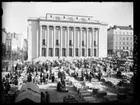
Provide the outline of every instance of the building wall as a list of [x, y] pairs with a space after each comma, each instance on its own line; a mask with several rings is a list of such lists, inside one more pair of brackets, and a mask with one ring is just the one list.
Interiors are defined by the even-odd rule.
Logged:
[[29, 22], [28, 29], [28, 35], [27, 33], [28, 39], [27, 37], [28, 41], [28, 59], [30, 60], [36, 58], [37, 54], [37, 35], [40, 35], [38, 34], [39, 32], [39, 25], [38, 21], [31, 21], [33, 22]]
[[2, 28], [2, 43], [5, 44], [6, 42], [7, 37], [7, 33], [5, 31], [4, 32]]
[[99, 37], [99, 57], [107, 57], [107, 26], [101, 26], [100, 29], [99, 34], [100, 32]]
[[[31, 60], [40, 56], [42, 56], [42, 49], [43, 48], [46, 48], [46, 56], [48, 56], [49, 50], [48, 48], [60, 48], [62, 49], [59, 49], [61, 54], [60, 56], [62, 56], [63, 53], [62, 48], [64, 48], [66, 49], [66, 55], [69, 55], [69, 50], [67, 49], [71, 48], [75, 50], [72, 51], [72, 56], [76, 55], [76, 48], [79, 48], [79, 52], [81, 52], [83, 46], [80, 44], [82, 44], [82, 40], [84, 40], [84, 43], [88, 42], [87, 46], [85, 43], [85, 53], [86, 57], [88, 55], [87, 51], [88, 49], [86, 48], [92, 48], [93, 40], [90, 38], [95, 38], [90, 35], [92, 34], [88, 34], [89, 39], [85, 38], [87, 37], [87, 32], [85, 32], [81, 34], [82, 30], [77, 34], [76, 35], [77, 31], [73, 32], [67, 30], [71, 27], [76, 28], [73, 30], [77, 30], [76, 27], [80, 28], [81, 29], [83, 27], [87, 29], [90, 28], [95, 28], [99, 29], [99, 45], [97, 55], [99, 57], [106, 57], [107, 55], [107, 25], [95, 24], [90, 24], [76, 23], [71, 22], [67, 23], [68, 22], [55, 21], [39, 20], [41, 21], [35, 20], [31, 20], [29, 21], [28, 32], [28, 59]], [[54, 29], [57, 25], [58, 26], [63, 30], [63, 25], [65, 29], [66, 27], [66, 31], [64, 32], [58, 31], [58, 36], [56, 35], [56, 31], [58, 30], [48, 32], [48, 28], [49, 29], [51, 28], [47, 26], [53, 26]], [[40, 39], [40, 38], [47, 39], [47, 41], [45, 41], [45, 45], [42, 45], [42, 39], [40, 43]], [[75, 47], [73, 46], [69, 46], [69, 42], [67, 38], [68, 36], [69, 40], [72, 40], [72, 45], [75, 45]], [[57, 46], [56, 43], [56, 38], [58, 41], [60, 46]], [[60, 35], [61, 33], [62, 37], [60, 39]], [[55, 40], [53, 40], [54, 36], [55, 34]], [[53, 50], [53, 55], [55, 55], [55, 53]], [[42, 48], [41, 48], [40, 49], [40, 44], [41, 44]], [[79, 54], [78, 54], [78, 56], [83, 56]], [[94, 57], [94, 55], [91, 56]], [[43, 26], [44, 28], [41, 27]], [[74, 39], [74, 43], [73, 41]], [[97, 32], [96, 33], [97, 35]]]
[[133, 48], [133, 30], [126, 30], [120, 29], [116, 28], [118, 29], [110, 29], [108, 32], [108, 50], [118, 51], [122, 50], [123, 51], [130, 51], [131, 50], [132, 52]]

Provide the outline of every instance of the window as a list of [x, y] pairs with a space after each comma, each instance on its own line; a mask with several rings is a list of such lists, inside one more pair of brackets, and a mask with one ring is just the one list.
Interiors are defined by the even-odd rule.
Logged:
[[121, 31], [120, 34], [121, 36]]
[[116, 41], [118, 38], [119, 37], [116, 37]]
[[117, 45], [116, 48], [117, 50]]
[[94, 49], [94, 56], [96, 56], [96, 49]]
[[122, 33], [125, 35], [125, 32]]
[[116, 46], [118, 44], [116, 41]]
[[125, 45], [125, 42], [123, 42], [123, 45]]
[[127, 39], [128, 40], [129, 40], [128, 36]]
[[43, 39], [42, 42], [43, 45], [45, 45], [45, 39]]
[[82, 56], [86, 55], [85, 54], [84, 51], [85, 53], [85, 49], [83, 48], [82, 48]]
[[84, 46], [84, 41], [82, 41], [82, 46]]
[[123, 40], [125, 40], [125, 37], [123, 37]]
[[92, 56], [90, 54], [90, 47], [88, 50], [88, 56]]
[[96, 41], [94, 41], [94, 46], [96, 46]]
[[65, 16], [64, 17], [65, 19]]
[[127, 35], [129, 35], [129, 32], [127, 32]]
[[49, 48], [49, 56], [53, 56], [53, 48]]
[[132, 40], [132, 37], [130, 37], [130, 40]]
[[121, 36], [120, 39], [121, 41]]
[[78, 56], [78, 48], [74, 49], [77, 51], [75, 52], [76, 54], [74, 55]]
[[42, 48], [42, 56], [46, 56], [46, 48]]
[[127, 46], [127, 51], [129, 49]]
[[55, 48], [55, 56], [59, 56], [59, 48]]
[[56, 45], [59, 45], [59, 43], [57, 39], [56, 41]]
[[78, 17], [75, 18], [78, 19]]
[[125, 50], [125, 47], [123, 47], [123, 50]]
[[52, 15], [49, 16], [52, 18]]
[[72, 40], [69, 40], [69, 45], [72, 46]]
[[87, 19], [90, 20], [90, 18]]
[[121, 45], [119, 48], [121, 49]]
[[69, 56], [72, 56], [72, 48], [69, 48]]
[[66, 56], [66, 48], [62, 48], [62, 56]]
[[120, 44], [121, 46], [121, 41]]

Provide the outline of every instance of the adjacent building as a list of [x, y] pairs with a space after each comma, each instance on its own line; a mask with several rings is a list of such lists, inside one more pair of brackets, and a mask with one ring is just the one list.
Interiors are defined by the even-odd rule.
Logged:
[[6, 44], [6, 40], [7, 36], [8, 33], [6, 32], [5, 28], [2, 28], [2, 43], [5, 44]]
[[131, 25], [127, 26], [118, 26], [114, 25], [114, 26], [109, 28], [108, 31], [108, 39], [107, 37], [108, 41], [107, 40], [108, 44], [108, 54], [111, 55], [117, 55], [121, 57], [122, 56], [132, 56], [133, 54], [133, 27], [132, 29]]
[[28, 37], [28, 60], [31, 60], [37, 58], [41, 56], [50, 57], [106, 57], [107, 55], [107, 24], [96, 20], [94, 20], [92, 16], [69, 15], [63, 14], [56, 14], [48, 13], [47, 12], [46, 17], [34, 18], [29, 18], [28, 21], [27, 35]]

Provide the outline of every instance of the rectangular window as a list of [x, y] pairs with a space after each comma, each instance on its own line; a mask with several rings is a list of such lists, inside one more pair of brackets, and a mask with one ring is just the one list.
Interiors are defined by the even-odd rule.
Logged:
[[66, 48], [62, 48], [62, 56], [66, 56]]
[[84, 46], [84, 41], [82, 41], [82, 46]]
[[123, 40], [125, 40], [125, 37], [123, 37]]
[[83, 48], [82, 48], [82, 56], [86, 55], [85, 54], [84, 51], [85, 53], [85, 49]]
[[59, 56], [59, 48], [55, 48], [55, 56]]
[[59, 43], [57, 39], [56, 41], [56, 45], [59, 45]]
[[72, 48], [69, 48], [69, 56], [72, 56]]
[[96, 41], [94, 41], [94, 46], [96, 46]]
[[72, 40], [69, 40], [69, 45], [72, 46]]
[[117, 50], [117, 45], [116, 48]]
[[74, 55], [78, 56], [78, 48], [74, 49], [76, 50], [76, 54]]
[[125, 47], [123, 47], [123, 50], [125, 50]]
[[42, 48], [42, 56], [46, 56], [46, 48]]
[[88, 56], [92, 56], [90, 54], [90, 47], [88, 50]]
[[129, 40], [128, 36], [127, 39], [128, 40]]
[[53, 56], [53, 48], [49, 48], [49, 56]]
[[125, 42], [123, 42], [123, 45], [125, 45]]
[[94, 55], [96, 58], [96, 49], [94, 49]]
[[116, 46], [118, 44], [116, 41]]
[[43, 45], [45, 45], [45, 39], [43, 39], [42, 42]]

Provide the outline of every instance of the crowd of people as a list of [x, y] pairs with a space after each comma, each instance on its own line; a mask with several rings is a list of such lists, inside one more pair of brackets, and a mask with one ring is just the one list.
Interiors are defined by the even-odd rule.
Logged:
[[[55, 82], [57, 77], [58, 77], [57, 87], [57, 91], [60, 92], [68, 92], [67, 88], [66, 90], [66, 85], [65, 81], [66, 77], [66, 74], [73, 77], [78, 80], [83, 81], [90, 81], [91, 83], [92, 78], [96, 78], [100, 81], [103, 75], [110, 77], [115, 75], [116, 77], [121, 78], [121, 71], [119, 66], [118, 65], [118, 64], [107, 62], [106, 60], [94, 59], [85, 59], [79, 60], [79, 59], [71, 61], [62, 59], [63, 60], [56, 60], [52, 62], [44, 62], [43, 64], [35, 63], [25, 63], [21, 65], [17, 64], [3, 79], [2, 81], [4, 90], [6, 95], [10, 89], [10, 84], [19, 85], [19, 78], [21, 78], [23, 72], [27, 77], [27, 81], [29, 82], [33, 81], [32, 82], [40, 85], [43, 84], [47, 84], [50, 79], [52, 83]], [[56, 78], [56, 76], [54, 70], [53, 72], [53, 67], [58, 67], [58, 73]], [[132, 65], [130, 65], [130, 71], [133, 71]]]

